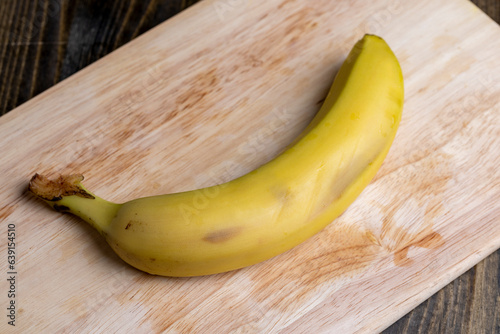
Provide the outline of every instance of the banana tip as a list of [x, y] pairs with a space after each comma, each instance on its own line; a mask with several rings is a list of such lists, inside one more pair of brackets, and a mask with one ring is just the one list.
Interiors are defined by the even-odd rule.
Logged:
[[84, 189], [81, 184], [84, 178], [83, 175], [79, 174], [62, 175], [55, 179], [50, 179], [37, 173], [31, 178], [27, 189], [37, 196], [45, 200], [53, 202], [60, 201], [63, 197], [68, 196], [75, 195], [87, 198], [94, 198], [94, 196]]

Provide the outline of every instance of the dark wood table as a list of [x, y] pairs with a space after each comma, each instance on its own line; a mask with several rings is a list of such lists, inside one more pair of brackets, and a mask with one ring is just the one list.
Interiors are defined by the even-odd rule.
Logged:
[[[119, 47], [196, 2], [182, 0], [108, 1], [86, 0], [2, 0], [0, 4], [0, 115], [4, 114]], [[386, 333], [500, 333], [500, 249], [448, 285], [384, 331]], [[500, 24], [500, 0], [474, 0], [473, 2]]]

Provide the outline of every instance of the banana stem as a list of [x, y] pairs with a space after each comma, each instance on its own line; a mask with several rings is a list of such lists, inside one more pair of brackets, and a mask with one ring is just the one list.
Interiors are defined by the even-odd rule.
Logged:
[[108, 227], [122, 205], [107, 201], [95, 195], [83, 187], [81, 183], [83, 179], [83, 175], [78, 174], [70, 175], [61, 175], [58, 179], [52, 180], [36, 173], [32, 178], [29, 184], [28, 189], [38, 197], [42, 199], [57, 211], [62, 212], [69, 212], [83, 219], [96, 229], [100, 234], [105, 235]]

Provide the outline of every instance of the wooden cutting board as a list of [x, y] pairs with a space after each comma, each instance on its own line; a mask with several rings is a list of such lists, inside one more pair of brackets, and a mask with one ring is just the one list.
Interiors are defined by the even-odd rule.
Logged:
[[[0, 301], [3, 308], [15, 301], [16, 327], [8, 326], [6, 317], [0, 323], [0, 332], [47, 333], [189, 333], [364, 333], [382, 330], [500, 246], [500, 28], [467, 0], [355, 1], [205, 0], [0, 118], [1, 154], [0, 196], [1, 248], [4, 264]], [[300, 132], [317, 111], [336, 72], [352, 45], [366, 33], [378, 34], [386, 40], [400, 59], [405, 77], [406, 95], [403, 119], [393, 147], [376, 178], [344, 214], [316, 236], [288, 252], [260, 264], [224, 274], [184, 279], [151, 276], [133, 269], [118, 258], [92, 228], [73, 216], [56, 213], [25, 191], [28, 181], [35, 172], [51, 175], [74, 172], [84, 173], [87, 187], [108, 200], [123, 202], [137, 197], [193, 189], [233, 179], [270, 160]], [[10, 270], [6, 263], [9, 225], [15, 232], [16, 263]], [[9, 276], [14, 276], [15, 299], [7, 297]]]

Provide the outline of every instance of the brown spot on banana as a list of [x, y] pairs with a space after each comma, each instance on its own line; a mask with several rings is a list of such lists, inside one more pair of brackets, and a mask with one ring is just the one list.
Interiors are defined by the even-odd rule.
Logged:
[[70, 211], [70, 208], [64, 205], [62, 205], [54, 204], [53, 206], [54, 210], [58, 211], [59, 212], [66, 212]]
[[231, 227], [222, 229], [212, 232], [209, 233], [204, 236], [202, 240], [203, 240], [210, 243], [220, 243], [225, 242], [233, 238], [239, 234], [240, 234], [243, 228], [243, 227], [239, 226], [237, 227]]
[[141, 232], [145, 231], [145, 226], [147, 223], [143, 221], [139, 220], [129, 220], [129, 221], [125, 227], [124, 229], [127, 230], [139, 232]]

